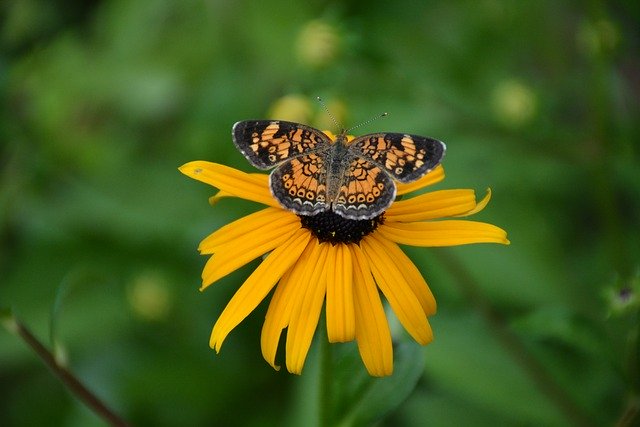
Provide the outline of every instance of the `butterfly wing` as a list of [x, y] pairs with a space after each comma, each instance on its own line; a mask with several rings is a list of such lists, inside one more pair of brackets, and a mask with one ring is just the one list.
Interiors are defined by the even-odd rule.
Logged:
[[379, 133], [361, 136], [355, 139], [350, 143], [349, 148], [350, 153], [356, 156], [360, 156], [380, 166], [399, 181], [405, 183], [414, 181], [435, 168], [442, 160], [446, 151], [446, 146], [443, 142], [427, 137], [397, 133]]
[[388, 173], [376, 164], [362, 158], [352, 158], [346, 171], [337, 196], [332, 205], [333, 211], [346, 219], [360, 220], [369, 219], [379, 215], [391, 205], [395, 198], [396, 188]]
[[328, 209], [326, 190], [326, 174], [325, 161], [322, 156], [313, 153], [294, 158], [281, 164], [270, 175], [270, 186], [272, 193], [282, 206], [298, 214], [305, 215], [313, 215]]
[[289, 159], [313, 152], [330, 145], [331, 141], [324, 133], [311, 127], [292, 122], [273, 120], [249, 120], [235, 123], [232, 130], [233, 142], [239, 150], [249, 161], [252, 165], [260, 169], [269, 169]]

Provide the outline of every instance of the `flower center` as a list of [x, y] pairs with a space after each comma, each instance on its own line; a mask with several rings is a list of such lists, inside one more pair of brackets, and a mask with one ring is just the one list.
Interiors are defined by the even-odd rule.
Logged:
[[302, 227], [309, 229], [314, 236], [321, 242], [329, 242], [333, 245], [340, 243], [359, 243], [361, 239], [375, 230], [380, 224], [384, 223], [384, 213], [371, 219], [359, 220], [354, 220], [345, 218], [329, 210], [315, 215], [309, 216], [299, 215]]

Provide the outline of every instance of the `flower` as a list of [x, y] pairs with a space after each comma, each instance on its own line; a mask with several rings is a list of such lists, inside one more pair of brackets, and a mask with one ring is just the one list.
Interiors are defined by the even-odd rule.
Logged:
[[[202, 255], [210, 255], [202, 273], [202, 289], [258, 257], [268, 254], [233, 296], [213, 327], [209, 345], [218, 352], [229, 333], [255, 309], [275, 287], [267, 312], [261, 335], [261, 349], [265, 360], [276, 369], [276, 352], [282, 332], [286, 327], [286, 366], [289, 372], [300, 374], [325, 304], [326, 326], [329, 343], [355, 340], [365, 367], [372, 376], [389, 376], [393, 369], [393, 352], [391, 334], [379, 294], [379, 289], [408, 333], [421, 345], [429, 344], [433, 336], [427, 317], [436, 313], [436, 302], [426, 282], [416, 267], [398, 245], [429, 246], [449, 246], [476, 243], [509, 243], [505, 231], [491, 224], [457, 219], [433, 221], [438, 218], [467, 216], [482, 210], [490, 199], [491, 191], [478, 203], [472, 190], [465, 189], [433, 191], [395, 202], [381, 216], [368, 220], [348, 220], [329, 211], [313, 216], [299, 216], [282, 208], [270, 192], [267, 174], [250, 174], [219, 164], [195, 160], [179, 168], [185, 175], [213, 186], [220, 190], [211, 200], [212, 204], [224, 197], [238, 197], [269, 206], [226, 225], [204, 239], [198, 248]], [[398, 185], [397, 195], [406, 194], [443, 180], [445, 171], [439, 166], [416, 182]]]

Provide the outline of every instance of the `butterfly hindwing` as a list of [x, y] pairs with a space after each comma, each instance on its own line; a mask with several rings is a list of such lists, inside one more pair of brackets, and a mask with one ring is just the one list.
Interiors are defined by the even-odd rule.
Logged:
[[355, 139], [349, 144], [349, 150], [353, 155], [362, 157], [382, 167], [397, 180], [404, 183], [414, 181], [433, 169], [440, 163], [447, 149], [443, 142], [427, 137], [397, 133], [378, 133], [361, 136]]
[[349, 162], [349, 166], [345, 172], [338, 194], [332, 205], [333, 211], [345, 218], [356, 220], [360, 220], [372, 218], [380, 214], [389, 207], [395, 198], [396, 188], [388, 173], [379, 166], [362, 158], [354, 158]]
[[312, 153], [294, 158], [283, 163], [271, 172], [270, 179], [270, 188], [275, 198], [286, 208], [298, 214], [305, 215], [312, 215], [327, 210], [329, 206], [326, 191], [326, 171], [324, 157]]
[[261, 169], [269, 169], [289, 159], [319, 150], [331, 143], [328, 137], [320, 131], [311, 127], [296, 123], [278, 120], [249, 120], [237, 122], [233, 127], [232, 132], [234, 144], [250, 162], [254, 166]]

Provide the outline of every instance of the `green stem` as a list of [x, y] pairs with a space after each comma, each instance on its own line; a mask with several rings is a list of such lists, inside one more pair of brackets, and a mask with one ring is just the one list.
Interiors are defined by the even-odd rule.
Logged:
[[442, 262], [454, 277], [464, 295], [486, 321], [490, 330], [513, 359], [525, 372], [529, 376], [536, 386], [558, 409], [574, 426], [593, 426], [594, 422], [582, 411], [556, 382], [543, 366], [530, 354], [528, 350], [515, 334], [510, 330], [504, 319], [492, 306], [489, 300], [478, 286], [468, 269], [453, 255], [442, 248], [441, 250], [435, 252]]
[[130, 425], [109, 408], [92, 392], [83, 384], [69, 371], [65, 368], [59, 365], [52, 353], [19, 321], [12, 316], [3, 320], [3, 322], [9, 330], [16, 333], [23, 341], [29, 345], [55, 375], [66, 385], [70, 392], [82, 401], [94, 412], [105, 420], [110, 426], [125, 427]]
[[333, 373], [333, 361], [331, 344], [327, 341], [325, 327], [320, 326], [319, 340], [320, 364], [318, 383], [320, 389], [318, 395], [319, 401], [319, 425], [322, 427], [327, 427], [331, 425], [331, 393]]

